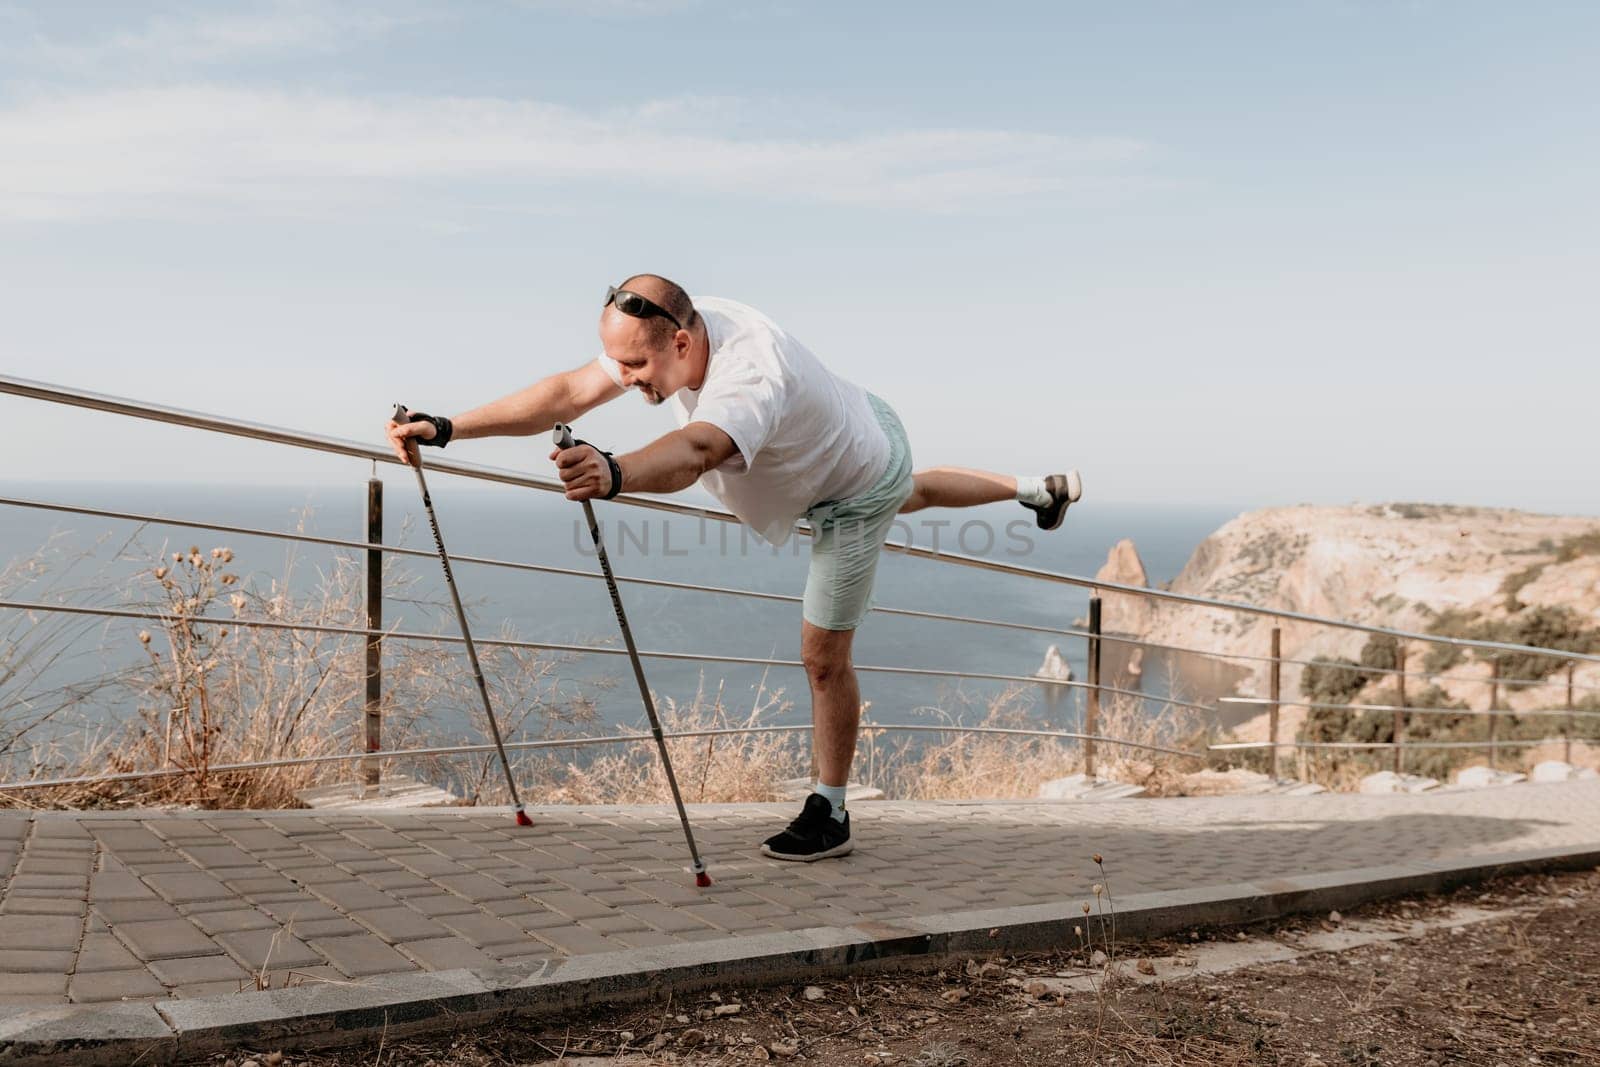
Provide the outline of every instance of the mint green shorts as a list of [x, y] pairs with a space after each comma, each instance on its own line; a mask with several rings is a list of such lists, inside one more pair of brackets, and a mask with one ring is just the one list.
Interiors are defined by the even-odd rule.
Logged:
[[809, 572], [803, 598], [803, 618], [814, 626], [833, 631], [855, 630], [869, 611], [879, 555], [900, 508], [912, 493], [912, 459], [906, 432], [894, 411], [881, 399], [869, 393], [869, 401], [890, 442], [890, 458], [884, 475], [867, 492], [845, 500], [820, 503], [807, 511], [805, 517], [813, 532]]

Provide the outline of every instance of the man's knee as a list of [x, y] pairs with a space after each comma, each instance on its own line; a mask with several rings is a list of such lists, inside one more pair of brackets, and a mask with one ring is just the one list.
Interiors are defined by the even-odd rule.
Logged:
[[[814, 686], [823, 686], [853, 670], [848, 640], [841, 641], [836, 636], [822, 639], [802, 642], [802, 662], [809, 681]], [[830, 634], [835, 632], [823, 631]]]

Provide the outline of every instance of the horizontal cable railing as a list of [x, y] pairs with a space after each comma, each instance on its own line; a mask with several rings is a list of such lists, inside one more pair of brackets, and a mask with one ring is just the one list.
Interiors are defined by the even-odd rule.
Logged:
[[[1510, 643], [1414, 632], [1293, 611], [1084, 577], [913, 545], [889, 544], [886, 551], [1008, 575], [1157, 600], [1456, 647], [1531, 654], [1600, 664], [1600, 654], [1580, 653]], [[18, 396], [398, 466], [401, 460], [387, 448], [258, 423], [144, 403], [0, 374], [0, 392]], [[502, 469], [439, 459], [429, 461], [429, 470], [489, 482], [553, 492], [565, 492], [559, 481]], [[701, 519], [737, 524], [737, 518], [724, 510], [623, 493], [614, 502]], [[799, 533], [810, 533], [802, 524]]]
[[[1405, 753], [1420, 750], [1487, 750], [1490, 769], [1496, 768], [1500, 748], [1526, 748], [1560, 744], [1563, 748], [1564, 763], [1571, 764], [1573, 743], [1596, 743], [1600, 738], [1579, 736], [1575, 730], [1578, 719], [1600, 719], [1600, 712], [1578, 711], [1569, 703], [1565, 709], [1454, 708], [1430, 706], [1358, 704], [1245, 697], [1220, 697], [1219, 706], [1264, 707], [1270, 714], [1269, 739], [1208, 744], [1208, 752], [1266, 751], [1270, 760], [1272, 778], [1278, 778], [1277, 762], [1280, 750], [1301, 751], [1332, 750], [1393, 752], [1393, 773], [1402, 774]], [[1282, 741], [1278, 735], [1278, 714], [1281, 707], [1297, 707], [1312, 711], [1356, 712], [1392, 715], [1392, 741]], [[1409, 717], [1416, 714], [1482, 719], [1487, 722], [1488, 735], [1484, 740], [1414, 741], [1405, 736]], [[1500, 721], [1537, 717], [1562, 717], [1566, 726], [1561, 736], [1534, 738], [1503, 738], [1499, 736]]]
[[[389, 544], [169, 516], [0, 496], [0, 505], [192, 529], [199, 529], [362, 551], [376, 551], [415, 558], [437, 559], [436, 552]], [[874, 614], [967, 624], [1045, 634], [1050, 636], [1092, 639], [1098, 636], [1086, 630], [878, 605], [869, 608]], [[732, 587], [619, 575], [616, 581], [647, 587], [786, 603], [802, 603], [800, 596]], [[1272, 662], [1272, 657], [1238, 652], [1214, 651], [1157, 642], [1106, 632], [1097, 637], [1106, 643], [1228, 660]], [[452, 556], [452, 562], [594, 580], [604, 577], [596, 571], [461, 554]], [[1374, 667], [1351, 667], [1365, 673], [1443, 681], [1482, 682], [1481, 678]], [[1558, 679], [1498, 678], [1500, 685], [1557, 687], [1567, 684]], [[1326, 666], [1328, 661], [1302, 660], [1282, 656], [1276, 661], [1285, 665]], [[1600, 691], [1600, 685], [1577, 683], [1572, 687], [1582, 691]]]
[[[437, 559], [437, 552], [394, 545], [190, 519], [72, 505], [0, 496], [0, 506], [9, 506], [253, 536], [355, 550], [374, 551], [417, 558]], [[870, 609], [873, 613], [1036, 632], [1057, 636], [1090, 636], [1087, 632], [1010, 621], [874, 605]], [[794, 595], [731, 587], [618, 575], [617, 582], [649, 587], [797, 604], [804, 598]], [[604, 575], [595, 571], [452, 553], [450, 561], [527, 572], [600, 580]]]
[[[1449, 681], [1484, 684], [1492, 680], [1480, 676], [1454, 675], [1426, 669], [1414, 670], [1376, 667], [1330, 659], [1304, 659], [1237, 652], [1208, 650], [1148, 642], [1107, 633], [1102, 639], [1106, 641], [1129, 644], [1211, 658], [1306, 667], [1331, 668], [1387, 677], [1417, 678], [1432, 681]], [[1491, 679], [1498, 684], [1510, 687], [1564, 687], [1569, 684], [1561, 679], [1552, 677], [1538, 678], [1497, 677]], [[1600, 684], [1575, 683], [1572, 687], [1581, 691], [1600, 691]], [[1088, 636], [1081, 632], [1067, 632], [1073, 636]], [[1529, 648], [1533, 646], [1515, 646], [1519, 648]]]
[[[1081, 638], [1089, 643], [1089, 682], [1057, 677], [886, 665], [856, 665], [858, 671], [878, 674], [1038, 684], [1085, 692], [1088, 712], [1080, 733], [984, 727], [871, 724], [870, 729], [1057, 737], [1083, 742], [1085, 769], [1092, 774], [1095, 742], [1196, 758], [1203, 754], [1102, 735], [1094, 727], [1103, 693], [1208, 713], [1230, 705], [1262, 707], [1271, 713], [1271, 740], [1210, 745], [1209, 752], [1257, 748], [1271, 749], [1274, 777], [1278, 748], [1395, 749], [1397, 770], [1403, 748], [1488, 748], [1492, 767], [1496, 749], [1544, 743], [1497, 738], [1492, 732], [1501, 716], [1566, 715], [1569, 758], [1575, 719], [1600, 718], [1600, 713], [1573, 709], [1574, 690], [1600, 690], [1600, 685], [1575, 682], [1573, 671], [1577, 663], [1600, 663], [1600, 655], [1474, 638], [1415, 632], [1079, 576], [913, 545], [889, 544], [885, 551], [1091, 591], [1089, 629], [875, 605], [877, 614]], [[1117, 594], [1474, 651], [1544, 656], [1566, 665], [1566, 679], [1500, 677], [1496, 661], [1490, 679], [1405, 670], [1403, 655], [1397, 668], [1349, 666], [1365, 675], [1395, 677], [1400, 684], [1400, 704], [1334, 704], [1281, 699], [1278, 679], [1283, 665], [1328, 666], [1328, 661], [1290, 659], [1278, 654], [1278, 628], [1273, 628], [1272, 656], [1191, 648], [1102, 631], [1100, 593]], [[1272, 697], [1223, 698], [1215, 706], [1100, 683], [1100, 649], [1103, 643], [1226, 660], [1267, 663], [1270, 671]], [[387, 448], [0, 375], [0, 393], [369, 461], [400, 464]], [[227, 618], [1, 599], [0, 609], [211, 626], [290, 630], [363, 638], [369, 647], [368, 715], [378, 714], [371, 684], [374, 649], [387, 640], [465, 643], [461, 636], [380, 628], [369, 581], [368, 627], [342, 626], [269, 619]], [[433, 559], [436, 553], [381, 542], [381, 496], [376, 528], [369, 495], [368, 541], [2, 496], [0, 505], [278, 539], [366, 553], [370, 573], [384, 554]], [[1280, 742], [1277, 715], [1282, 707], [1394, 714], [1396, 740], [1388, 742]], [[382, 750], [370, 732], [368, 752], [208, 766], [207, 773], [322, 763], [371, 762], [486, 752], [491, 745]], [[1404, 682], [1408, 677], [1491, 685], [1491, 706], [1480, 711], [1405, 704]], [[1487, 717], [1492, 727], [1489, 741], [1407, 742], [1402, 720], [1413, 713]], [[562, 492], [559, 481], [502, 469], [433, 458], [430, 471], [515, 487]], [[793, 604], [803, 599], [794, 595], [624, 575], [617, 580], [633, 585]], [[1563, 686], [1566, 690], [1567, 709], [1512, 710], [1494, 706], [1500, 687]], [[704, 521], [737, 522], [726, 510], [623, 494], [614, 502]], [[804, 669], [799, 660], [643, 650], [641, 656], [661, 660]], [[477, 645], [567, 654], [626, 655], [621, 648], [500, 638], [477, 640]], [[565, 577], [600, 578], [595, 571], [463, 554], [455, 562]], [[188, 767], [0, 785], [0, 789], [165, 777], [193, 773]], [[635, 743], [649, 735], [616, 736], [508, 743], [510, 749]], [[799, 726], [684, 732], [679, 737], [810, 729]]]
[[[59, 613], [161, 622], [178, 622], [214, 626], [282, 630], [398, 640], [464, 644], [462, 636], [395, 630], [383, 630], [274, 620], [181, 615], [152, 611], [91, 607], [0, 599], [0, 609]], [[856, 664], [855, 671], [882, 674], [953, 678], [1035, 684], [1072, 689], [1092, 690], [1178, 707], [1210, 711], [1212, 706], [1139, 691], [1058, 678], [931, 668]], [[652, 659], [804, 669], [803, 661], [795, 660], [639, 649], [639, 656]], [[627, 656], [625, 648], [498, 638], [474, 638], [475, 645], [560, 653]]]
[[[1336, 750], [1390, 750], [1394, 751], [1440, 749], [1481, 749], [1487, 747], [1487, 742], [1474, 741], [1420, 742], [1286, 742], [1254, 741], [1218, 743], [1207, 747], [1212, 751], [1241, 751], [1280, 748], [1299, 750], [1329, 749]], [[1532, 747], [1565, 743], [1566, 737], [1551, 737], [1542, 739], [1502, 740], [1495, 743], [1502, 747]]]
[[1563, 709], [1532, 709], [1522, 710], [1507, 708], [1477, 709], [1405, 705], [1351, 704], [1284, 699], [1275, 702], [1266, 698], [1246, 697], [1224, 697], [1218, 699], [1218, 703], [1224, 705], [1299, 707], [1311, 710], [1326, 710], [1360, 712], [1402, 712], [1408, 714], [1434, 714], [1458, 716], [1555, 716], [1592, 719], [1600, 719], [1600, 712], [1582, 711]]
[[[1486, 684], [1492, 681], [1500, 686], [1526, 688], [1543, 687], [1565, 687], [1569, 683], [1559, 678], [1523, 678], [1494, 676], [1490, 678], [1475, 676], [1445, 674], [1427, 670], [1409, 670], [1349, 664], [1333, 660], [1304, 660], [1284, 657], [1278, 661], [1285, 665], [1340, 669], [1371, 675], [1390, 677], [1419, 678], [1431, 681], [1448, 681], [1479, 684]], [[1574, 683], [1572, 687], [1581, 691], [1600, 691], [1600, 684]], [[1271, 657], [1253, 657], [1269, 661]]]
[[[414, 558], [437, 559], [436, 552], [383, 543], [215, 522], [205, 520], [0, 496], [0, 506], [5, 506], [251, 536], [360, 551], [375, 551]], [[1092, 639], [1097, 636], [1086, 630], [879, 605], [874, 605], [868, 610], [877, 614], [992, 627], [1064, 637]], [[802, 603], [800, 596], [747, 589], [633, 576], [617, 575], [617, 582], [647, 587], [786, 603]], [[1221, 659], [1272, 663], [1272, 657], [1239, 652], [1206, 650], [1157, 642], [1105, 632], [1097, 637], [1106, 643]], [[585, 579], [601, 580], [603, 576], [596, 571], [453, 553], [452, 562]], [[1420, 670], [1414, 671], [1362, 666], [1349, 668], [1365, 673], [1443, 681], [1481, 682], [1485, 679]], [[1500, 685], [1557, 687], [1567, 684], [1558, 679], [1523, 679], [1497, 678]], [[1284, 665], [1327, 666], [1329, 662], [1281, 657], [1276, 661]], [[1576, 683], [1573, 687], [1581, 691], [1600, 691], [1600, 685]]]

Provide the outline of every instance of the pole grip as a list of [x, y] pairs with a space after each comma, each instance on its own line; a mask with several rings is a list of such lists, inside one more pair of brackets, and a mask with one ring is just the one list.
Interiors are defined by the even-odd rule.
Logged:
[[563, 423], [557, 422], [553, 426], [552, 437], [553, 442], [558, 448], [565, 449], [573, 447], [574, 439], [569, 426]]
[[[408, 438], [405, 442], [405, 449], [408, 461], [421, 477], [420, 443]], [[392, 417], [392, 421], [401, 425], [414, 421], [409, 415], [407, 407], [401, 403], [396, 403]], [[424, 488], [425, 504], [427, 501], [426, 492]]]

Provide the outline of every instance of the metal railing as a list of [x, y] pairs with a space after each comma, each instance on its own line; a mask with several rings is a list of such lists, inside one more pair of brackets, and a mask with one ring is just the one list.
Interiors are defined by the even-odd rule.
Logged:
[[[1540, 648], [1541, 653], [1563, 656], [1566, 666], [1564, 679], [1502, 679], [1499, 660], [1491, 660], [1489, 678], [1440, 675], [1430, 671], [1406, 671], [1407, 649], [1405, 640], [1395, 633], [1396, 668], [1381, 668], [1328, 660], [1293, 660], [1280, 657], [1281, 627], [1270, 630], [1270, 655], [1264, 658], [1267, 666], [1269, 697], [1225, 697], [1218, 700], [1219, 707], [1262, 707], [1268, 712], [1267, 740], [1210, 745], [1211, 751], [1261, 750], [1267, 752], [1269, 773], [1274, 779], [1280, 775], [1280, 752], [1327, 748], [1384, 750], [1393, 752], [1392, 769], [1397, 775], [1404, 772], [1406, 751], [1413, 749], [1467, 747], [1485, 749], [1490, 767], [1497, 769], [1500, 749], [1542, 743], [1500, 738], [1499, 727], [1506, 718], [1558, 716], [1566, 719], [1562, 737], [1550, 740], [1563, 743], [1565, 761], [1570, 764], [1578, 719], [1600, 718], [1600, 714], [1576, 709], [1575, 691], [1595, 687], [1579, 685], [1575, 679], [1576, 662], [1592, 658], [1586, 654]], [[1397, 683], [1397, 704], [1359, 704], [1282, 699], [1281, 674], [1284, 664], [1323, 668], [1355, 674], [1364, 686], [1368, 675], [1393, 677]], [[1282, 707], [1302, 707], [1311, 712], [1330, 711], [1363, 714], [1390, 714], [1391, 742], [1286, 742], [1280, 737]], [[1466, 717], [1481, 716], [1488, 721], [1488, 736], [1483, 742], [1408, 742], [1407, 732], [1411, 716], [1432, 714]], [[1486, 687], [1487, 701], [1484, 709], [1414, 705], [1407, 700], [1406, 683], [1411, 677], [1435, 681], [1446, 678]], [[1500, 706], [1501, 687], [1564, 686], [1565, 706], [1560, 709], [1511, 709]], [[1533, 646], [1514, 646], [1520, 651], [1534, 651]]]
[[[884, 606], [871, 609], [878, 614], [1085, 639], [1089, 681], [924, 667], [860, 664], [855, 669], [869, 673], [1027, 683], [1084, 691], [1086, 698], [1082, 732], [1036, 731], [952, 725], [870, 724], [873, 730], [960, 732], [1074, 739], [1082, 743], [1086, 772], [1094, 774], [1097, 743], [1202, 758], [1209, 752], [1267, 748], [1273, 777], [1278, 777], [1278, 749], [1321, 747], [1394, 749], [1397, 770], [1405, 748], [1488, 747], [1492, 764], [1499, 748], [1534, 742], [1516, 741], [1406, 743], [1403, 722], [1409, 714], [1470, 714], [1453, 709], [1412, 707], [1404, 702], [1405, 679], [1482, 681], [1398, 667], [1358, 669], [1398, 678], [1401, 705], [1313, 705], [1280, 699], [1283, 665], [1314, 666], [1317, 662], [1281, 657], [1279, 627], [1274, 627], [1269, 655], [1195, 649], [1102, 632], [1101, 592], [1390, 637], [1401, 644], [1414, 641], [1463, 649], [1552, 657], [1566, 663], [1567, 711], [1567, 733], [1568, 759], [1575, 719], [1600, 716], [1573, 710], [1573, 691], [1600, 688], [1573, 681], [1576, 662], [1600, 662], [1600, 655], [1396, 629], [1286, 610], [1106, 581], [918, 546], [890, 543], [885, 551], [1090, 591], [1089, 628], [1043, 626], [1025, 622]], [[1097, 731], [1102, 693], [1209, 712], [1213, 706], [1101, 684], [1101, 651], [1105, 642], [1152, 650], [1269, 665], [1269, 698], [1224, 698], [1219, 705], [1258, 705], [1270, 711], [1269, 740], [1209, 745], [1206, 751], [1184, 750], [1105, 736]], [[363, 637], [367, 651], [366, 752], [214, 766], [212, 771], [363, 761], [368, 787], [377, 786], [379, 765], [388, 760], [478, 753], [485, 747], [469, 745], [386, 751], [381, 744], [381, 654], [384, 640], [461, 643], [461, 637], [383, 628], [379, 576], [384, 555], [434, 558], [432, 552], [382, 542], [382, 484], [374, 477], [368, 484], [367, 539], [361, 540], [2, 496], [3, 506], [264, 537], [364, 552], [368, 570], [367, 627], [343, 627], [253, 619], [182, 616], [184, 623], [296, 630]], [[0, 375], [0, 393], [379, 463], [400, 463], [388, 448]], [[1278, 737], [1279, 713], [1283, 705], [1395, 714], [1395, 742], [1284, 742]], [[429, 462], [430, 471], [513, 487], [562, 492], [559, 482], [509, 470], [437, 459]], [[756, 590], [620, 575], [619, 581], [639, 586], [797, 604], [798, 596]], [[0, 608], [168, 622], [171, 614], [0, 599]], [[704, 521], [734, 523], [735, 516], [717, 509], [625, 493], [614, 502]], [[798, 660], [642, 650], [641, 655], [658, 659], [802, 669]], [[0, 783], [0, 790], [36, 785], [138, 780], [191, 773], [187, 768], [163, 768], [112, 775]], [[599, 578], [598, 572], [462, 554], [454, 562], [569, 577]], [[566, 653], [622, 655], [621, 648], [503, 639], [479, 639], [481, 645]], [[508, 749], [637, 743], [649, 735], [610, 736], [507, 744]], [[1534, 715], [1497, 708], [1499, 687], [1560, 685], [1547, 679], [1502, 679], [1495, 674], [1489, 709], [1475, 713], [1497, 723], [1501, 715]], [[798, 726], [684, 732], [681, 737], [717, 736], [723, 733], [808, 730]]]
[[[436, 551], [416, 549], [370, 541], [362, 541], [151, 514], [104, 509], [1, 496], [0, 505], [236, 534], [420, 558], [437, 559]], [[928, 611], [873, 605], [869, 610], [876, 614], [997, 627], [1064, 637], [1089, 637], [1089, 631]], [[617, 582], [648, 587], [796, 604], [803, 602], [801, 596], [730, 587], [633, 576], [617, 575]], [[603, 576], [597, 571], [451, 553], [452, 564], [463, 563], [527, 572], [599, 580]], [[381, 507], [369, 511], [369, 518], [381, 516]], [[1113, 635], [1102, 635], [1105, 641], [1123, 640]]]
[[[917, 546], [892, 543], [885, 550], [946, 563], [1103, 592], [1115, 592], [1157, 600], [1462, 648], [1543, 655], [1559, 659], [1600, 663], [1600, 654], [1580, 653], [1502, 642], [1415, 632], [1154, 588], [1129, 585]], [[390, 450], [368, 444], [78, 390], [0, 374], [0, 393], [128, 416], [398, 466], [402, 463]], [[503, 469], [444, 460], [430, 460], [428, 470], [487, 482], [559, 493], [565, 492], [559, 481]], [[699, 519], [737, 524], [739, 520], [728, 511], [632, 494], [620, 494], [614, 502]], [[796, 531], [809, 537], [809, 529], [801, 524]]]
[[[392, 640], [464, 644], [466, 639], [456, 635], [235, 617], [219, 617], [60, 604], [0, 599], [0, 609], [161, 622], [180, 621], [184, 624], [281, 630]], [[1208, 705], [1117, 687], [1064, 679], [938, 668], [864, 664], [853, 665], [857, 672], [1024, 683], [1072, 689], [1091, 690], [1204, 711], [1214, 710]], [[671, 661], [714, 663], [803, 669], [803, 662], [798, 660], [639, 649], [640, 657]], [[563, 653], [626, 656], [626, 649], [604, 646], [482, 637], [473, 639], [477, 646]]]
[[[1272, 736], [1263, 741], [1210, 744], [1211, 751], [1266, 750], [1275, 767], [1280, 749], [1295, 751], [1329, 749], [1392, 751], [1394, 774], [1404, 773], [1406, 751], [1461, 748], [1487, 749], [1490, 768], [1497, 767], [1500, 748], [1532, 747], [1561, 743], [1564, 761], [1570, 764], [1577, 720], [1600, 720], [1600, 712], [1576, 710], [1569, 691], [1566, 709], [1515, 709], [1492, 706], [1482, 709], [1451, 707], [1323, 702], [1299, 700], [1274, 702], [1265, 698], [1235, 697], [1218, 698], [1219, 705], [1268, 707], [1275, 711], [1284, 706], [1304, 708], [1308, 711], [1327, 711], [1358, 714], [1387, 713], [1393, 716], [1392, 742], [1282, 741], [1278, 736], [1276, 719], [1272, 724]], [[1461, 719], [1481, 718], [1487, 721], [1488, 735], [1485, 741], [1412, 741], [1407, 736], [1409, 717], [1415, 715], [1438, 715]], [[1535, 739], [1502, 739], [1499, 734], [1500, 723], [1510, 718], [1563, 718], [1565, 728], [1560, 736]]]
[[[277, 530], [184, 517], [108, 509], [0, 495], [0, 506], [106, 518], [172, 527], [230, 533], [316, 545], [428, 559], [437, 559], [435, 551], [375, 542]], [[1063, 637], [1094, 638], [1109, 644], [1122, 644], [1150, 650], [1249, 662], [1274, 662], [1271, 655], [1204, 649], [1151, 641], [1107, 632], [1096, 635], [1089, 629], [1043, 626], [1025, 622], [875, 605], [868, 609], [874, 614], [979, 625]], [[796, 604], [803, 602], [801, 596], [740, 588], [617, 574], [617, 582], [646, 587]], [[598, 580], [603, 576], [597, 571], [463, 554], [451, 554], [452, 562], [501, 568], [516, 571]], [[1433, 681], [1481, 681], [1473, 677], [1433, 672], [1362, 666], [1363, 673], [1424, 678]], [[1501, 686], [1557, 686], [1564, 683], [1547, 679], [1500, 678]], [[1286, 666], [1328, 666], [1329, 662], [1280, 657], [1275, 661]], [[1600, 691], [1600, 684], [1577, 683], [1574, 688], [1581, 691]], [[1509, 646], [1520, 651], [1539, 651], [1530, 646]]]
[[[1474, 741], [1425, 742], [1363, 742], [1329, 741], [1325, 742], [1299, 742], [1283, 743], [1276, 746], [1300, 750], [1347, 750], [1360, 751], [1381, 750], [1482, 749], [1485, 743]], [[1261, 741], [1257, 742], [1231, 742], [1219, 743], [1209, 746], [1213, 751], [1232, 751], [1261, 750], [1272, 746], [1271, 742]], [[1532, 739], [1504, 740], [1497, 743], [1502, 747], [1534, 747], [1562, 742], [1565, 738], [1557, 736]]]

